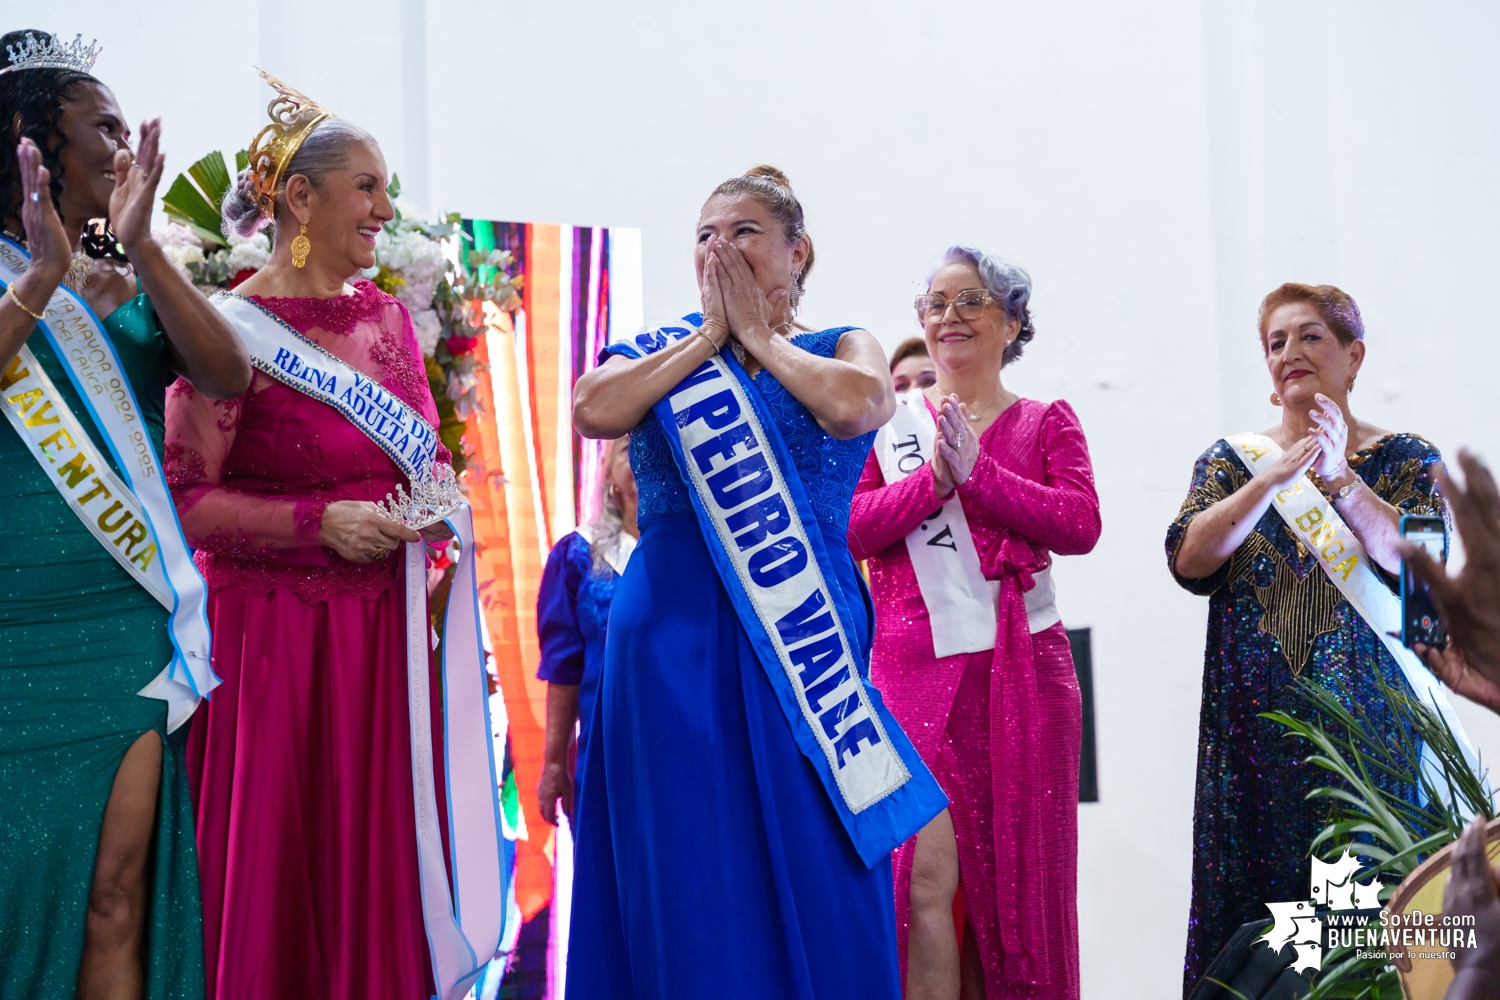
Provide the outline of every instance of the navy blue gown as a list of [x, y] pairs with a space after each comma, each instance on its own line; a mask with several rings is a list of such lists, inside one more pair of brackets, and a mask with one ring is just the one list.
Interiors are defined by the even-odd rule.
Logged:
[[[900, 1000], [892, 872], [888, 858], [868, 869], [856, 852], [810, 762], [800, 753], [768, 679], [717, 574], [665, 435], [653, 413], [631, 434], [630, 455], [639, 491], [640, 541], [614, 594], [590, 752], [583, 763], [567, 988], [569, 1000], [807, 1000], [852, 997], [868, 1000]], [[846, 539], [850, 502], [874, 435], [842, 441], [832, 439], [770, 373], [763, 371], [753, 379], [793, 457], [848, 604], [856, 610], [853, 630], [867, 671], [873, 613]], [[797, 336], [793, 344], [821, 357], [833, 357], [842, 328]]]

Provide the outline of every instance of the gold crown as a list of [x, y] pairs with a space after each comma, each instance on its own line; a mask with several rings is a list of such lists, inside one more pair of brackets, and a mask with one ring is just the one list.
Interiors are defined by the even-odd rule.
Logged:
[[268, 106], [268, 113], [272, 121], [256, 135], [250, 146], [248, 160], [257, 193], [257, 202], [262, 214], [269, 218], [273, 217], [277, 187], [286, 167], [298, 149], [318, 124], [335, 115], [303, 94], [257, 68], [259, 75], [279, 93]]

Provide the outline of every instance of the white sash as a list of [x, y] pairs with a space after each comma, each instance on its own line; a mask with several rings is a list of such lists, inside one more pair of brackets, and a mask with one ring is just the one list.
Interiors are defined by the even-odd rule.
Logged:
[[[934, 651], [939, 658], [962, 653], [977, 652], [995, 648], [997, 625], [996, 592], [984, 576], [978, 554], [956, 489], [945, 503], [906, 537], [906, 544], [930, 622]], [[874, 446], [885, 483], [894, 485], [930, 462], [934, 454], [937, 429], [921, 389], [901, 394], [893, 417], [877, 434]]]
[[[907, 548], [929, 618], [936, 657], [988, 650], [995, 647], [999, 582], [986, 579], [957, 491], [906, 538]], [[892, 418], [878, 433], [873, 446], [886, 484], [897, 483], [930, 462], [935, 451], [936, 425], [920, 388], [898, 396], [898, 405]], [[1033, 586], [1024, 593], [1029, 633], [1037, 633], [1060, 621], [1049, 566], [1033, 574]]]
[[[69, 377], [125, 478], [116, 477], [31, 351], [24, 346], [0, 378], [0, 394], [8, 420], [73, 511], [106, 550], [149, 593], [171, 612], [167, 628], [175, 650], [169, 664], [138, 695], [167, 701], [167, 731], [174, 731], [189, 719], [199, 703], [220, 682], [211, 669], [211, 638], [206, 613], [207, 591], [179, 525], [172, 498], [128, 376], [105, 330], [88, 305], [73, 291], [60, 285], [44, 308], [39, 329]], [[0, 236], [0, 285], [8, 286], [29, 269], [29, 255], [12, 240]]]
[[[1382, 642], [1399, 667], [1418, 701], [1438, 712], [1456, 737], [1472, 767], [1478, 767], [1478, 759], [1441, 683], [1399, 638], [1402, 618], [1400, 601], [1375, 574], [1371, 559], [1359, 540], [1330, 502], [1305, 475], [1292, 486], [1276, 494], [1271, 506], [1305, 547], [1316, 555], [1319, 566]], [[1225, 438], [1254, 476], [1273, 464], [1283, 454], [1279, 446], [1263, 435], [1248, 433]], [[1428, 766], [1437, 766], [1429, 757]]]
[[[445, 618], [442, 697], [446, 796], [452, 876], [450, 881], [440, 833], [430, 717], [429, 642], [425, 542], [407, 543], [405, 573], [409, 711], [415, 820], [424, 919], [438, 996], [444, 1000], [461, 1000], [500, 946], [506, 907], [507, 875], [502, 866], [502, 826], [476, 580], [472, 513], [467, 504], [446, 521], [462, 546]], [[255, 367], [279, 381], [334, 408], [384, 450], [414, 485], [431, 477], [436, 452], [437, 434], [422, 416], [370, 378], [308, 340], [274, 314], [243, 296], [220, 292], [212, 300], [240, 334]]]

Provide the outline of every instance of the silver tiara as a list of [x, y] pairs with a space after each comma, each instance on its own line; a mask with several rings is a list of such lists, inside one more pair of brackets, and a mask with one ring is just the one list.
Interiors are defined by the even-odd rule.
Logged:
[[86, 74], [90, 73], [101, 48], [96, 40], [87, 46], [82, 43], [79, 33], [71, 43], [61, 44], [55, 36], [44, 41], [39, 41], [34, 34], [28, 31], [19, 46], [6, 46], [9, 64], [0, 70], [0, 75], [16, 70], [40, 68], [64, 69]]
[[399, 482], [394, 494], [388, 494], [385, 500], [375, 504], [381, 513], [413, 530], [419, 530], [444, 519], [456, 511], [466, 502], [458, 486], [451, 465], [434, 463], [430, 477], [413, 484], [409, 495]]

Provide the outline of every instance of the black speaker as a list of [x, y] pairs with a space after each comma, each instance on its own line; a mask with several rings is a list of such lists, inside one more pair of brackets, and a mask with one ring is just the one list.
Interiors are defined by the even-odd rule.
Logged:
[[1269, 919], [1243, 924], [1215, 958], [1185, 1000], [1295, 1000], [1306, 995], [1311, 988], [1308, 979], [1294, 971], [1295, 947], [1288, 943], [1278, 952], [1257, 941], [1274, 922]]
[[1099, 801], [1096, 752], [1090, 628], [1068, 629], [1067, 634], [1080, 688], [1082, 707], [1082, 736], [1080, 752], [1079, 801], [1091, 803]]

